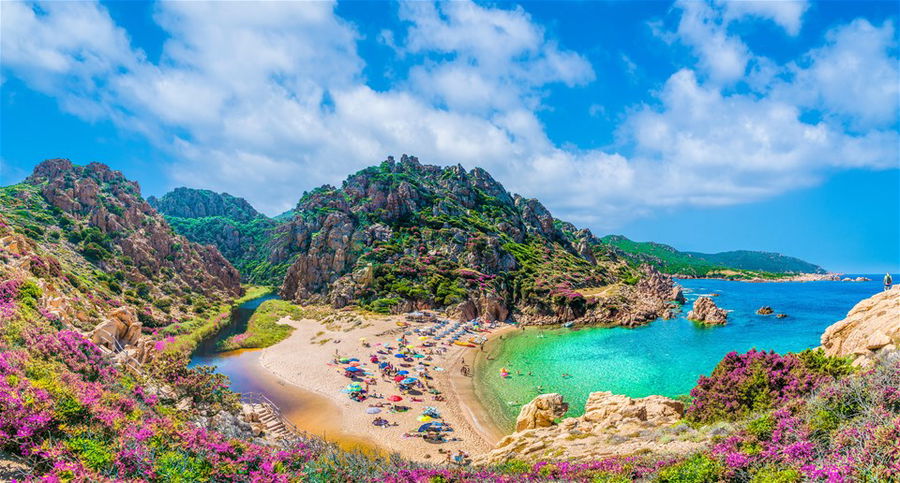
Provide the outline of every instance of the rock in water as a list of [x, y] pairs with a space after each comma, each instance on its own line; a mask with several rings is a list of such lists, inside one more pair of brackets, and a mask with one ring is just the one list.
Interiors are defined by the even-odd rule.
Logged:
[[833, 356], [849, 356], [854, 358], [854, 365], [866, 367], [871, 365], [875, 359], [884, 357], [895, 352], [900, 344], [900, 289], [894, 289], [882, 292], [860, 302], [849, 312], [846, 318], [828, 327], [822, 335], [821, 342], [826, 354]]
[[772, 307], [768, 306], [764, 306], [759, 308], [756, 312], [759, 315], [770, 315], [774, 313], [774, 311]]
[[686, 318], [709, 325], [722, 325], [726, 323], [727, 313], [724, 309], [718, 308], [710, 297], [699, 297], [694, 303], [693, 308], [688, 314]]
[[776, 318], [780, 319], [789, 317], [787, 316], [789, 315], [782, 313], [780, 313], [776, 315]]
[[568, 410], [569, 405], [563, 401], [562, 397], [559, 393], [541, 394], [524, 406], [522, 408], [516, 422], [516, 431], [522, 431], [528, 429], [547, 427], [554, 425], [556, 419], [563, 417]]

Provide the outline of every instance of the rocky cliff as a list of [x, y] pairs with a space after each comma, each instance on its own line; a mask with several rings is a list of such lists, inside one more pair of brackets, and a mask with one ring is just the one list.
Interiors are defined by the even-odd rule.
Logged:
[[833, 356], [850, 357], [854, 358], [854, 365], [867, 367], [872, 365], [875, 360], [895, 354], [900, 344], [900, 286], [895, 286], [892, 290], [882, 292], [860, 302], [848, 313], [846, 318], [828, 327], [821, 338], [821, 344], [827, 354]]
[[179, 187], [159, 198], [152, 196], [148, 197], [147, 202], [161, 214], [183, 218], [198, 218], [219, 216], [245, 222], [261, 216], [245, 199], [233, 196], [227, 193], [218, 193], [208, 190]]
[[[276, 228], [277, 237], [270, 246], [271, 256], [283, 260], [294, 257], [279, 293], [288, 300], [327, 302], [338, 308], [354, 302], [378, 312], [396, 312], [419, 308], [451, 308], [463, 318], [480, 317], [503, 320], [511, 314], [534, 323], [563, 322], [587, 317], [605, 321], [649, 319], [650, 313], [635, 315], [646, 291], [636, 284], [643, 276], [611, 253], [588, 231], [555, 219], [539, 201], [510, 194], [483, 169], [464, 170], [460, 165], [445, 168], [420, 164], [415, 157], [403, 156], [399, 162], [391, 159], [350, 176], [340, 188], [325, 186], [303, 195], [290, 221]], [[587, 297], [578, 290], [598, 291], [616, 284], [624, 286], [615, 297]], [[654, 319], [664, 307], [655, 304], [649, 311], [657, 310]], [[667, 292], [673, 291], [670, 278]]]
[[147, 201], [161, 213], [176, 232], [194, 242], [207, 245], [214, 245], [240, 272], [243, 280], [251, 283], [271, 285], [281, 285], [289, 264], [289, 257], [281, 258], [271, 255], [269, 247], [273, 240], [278, 222], [256, 211], [246, 200], [223, 193], [187, 188], [178, 188], [157, 199], [151, 196]]
[[558, 394], [544, 394], [524, 406], [517, 422], [517, 431], [501, 440], [492, 451], [477, 458], [475, 462], [483, 464], [500, 464], [510, 460], [536, 461], [561, 457], [574, 462], [596, 460], [612, 456], [625, 456], [651, 452], [658, 457], [689, 453], [697, 450], [705, 444], [699, 433], [684, 424], [678, 424], [684, 413], [684, 403], [660, 396], [653, 396], [637, 399], [605, 392], [590, 393], [583, 416], [564, 419], [557, 424], [552, 421], [569, 408]]
[[[70, 302], [76, 297], [65, 298], [65, 294], [74, 291], [90, 299], [102, 299], [108, 307], [129, 305], [146, 326], [164, 326], [176, 319], [193, 313], [192, 302], [205, 304], [237, 297], [241, 292], [238, 273], [214, 247], [195, 244], [174, 233], [166, 222], [141, 196], [137, 183], [128, 180], [119, 172], [98, 163], [78, 167], [63, 158], [42, 162], [24, 183], [2, 188], [0, 213], [9, 231], [3, 243], [19, 269], [34, 273], [47, 283], [47, 292]], [[105, 320], [101, 309], [86, 306], [73, 309], [70, 314], [78, 328], [88, 329]], [[16, 257], [15, 249], [24, 251]]]

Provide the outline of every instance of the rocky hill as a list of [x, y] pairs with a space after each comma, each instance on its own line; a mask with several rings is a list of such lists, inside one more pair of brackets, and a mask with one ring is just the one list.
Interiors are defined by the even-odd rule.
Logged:
[[270, 256], [268, 246], [272, 241], [275, 227], [280, 223], [256, 211], [246, 200], [228, 194], [181, 187], [169, 192], [160, 198], [150, 197], [147, 201], [161, 213], [176, 232], [197, 243], [217, 246], [219, 250], [240, 272], [244, 281], [257, 284], [281, 285], [289, 264], [289, 259], [278, 260]]
[[374, 311], [391, 312], [448, 307], [466, 318], [506, 319], [511, 312], [520, 320], [537, 323], [577, 320], [633, 324], [651, 320], [668, 309], [664, 301], [673, 295], [671, 281], [657, 276], [655, 284], [638, 284], [639, 279], [650, 278], [618, 258], [588, 231], [555, 219], [539, 201], [511, 194], [480, 167], [467, 171], [460, 166], [440, 167], [420, 164], [415, 157], [403, 156], [399, 162], [392, 158], [350, 176], [340, 187], [324, 186], [303, 195], [290, 220], [277, 228], [275, 241], [270, 245], [272, 256], [282, 260], [295, 257], [279, 293], [288, 300], [328, 302], [337, 308], [354, 303]]
[[820, 266], [795, 258], [776, 253], [741, 250], [709, 254], [697, 252], [682, 252], [668, 245], [652, 242], [636, 242], [620, 235], [607, 235], [602, 238], [602, 242], [618, 251], [621, 255], [637, 263], [648, 263], [664, 273], [698, 277], [715, 277], [740, 279], [759, 278], [778, 278], [782, 276], [797, 274], [826, 274], [825, 270]]
[[[22, 184], [0, 188], [0, 212], [5, 230], [2, 242], [6, 278], [12, 278], [12, 271], [37, 274], [42, 282], [44, 297], [58, 297], [59, 310], [72, 316], [75, 326], [86, 331], [104, 320], [104, 310], [120, 306], [132, 306], [146, 327], [160, 327], [194, 314], [195, 308], [237, 297], [241, 292], [238, 273], [214, 247], [195, 244], [174, 233], [164, 219], [142, 198], [138, 184], [98, 162], [78, 167], [63, 158], [42, 162]], [[93, 300], [103, 301], [103, 308], [93, 304], [83, 305], [82, 296]]]

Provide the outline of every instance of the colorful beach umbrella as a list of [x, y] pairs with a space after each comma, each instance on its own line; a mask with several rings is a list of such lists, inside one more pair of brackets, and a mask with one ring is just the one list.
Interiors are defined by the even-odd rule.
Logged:
[[425, 415], [422, 415], [418, 417], [417, 420], [421, 422], [429, 422], [433, 419], [429, 416]]
[[349, 367], [345, 368], [345, 371], [350, 372], [359, 372], [363, 369], [361, 369], [357, 367]]
[[398, 402], [403, 400], [403, 398], [401, 396], [393, 395], [387, 398], [388, 401], [394, 402]]
[[366, 413], [369, 414], [377, 414], [381, 412], [381, 409], [376, 407], [370, 407], [366, 409]]
[[405, 370], [402, 370], [397, 372], [398, 375], [405, 375], [409, 374], [409, 371]]
[[406, 378], [399, 382], [403, 385], [411, 384], [415, 382], [416, 382], [417, 379], [415, 378], [410, 377]]
[[399, 358], [406, 358], [406, 356], [407, 355], [398, 353], [393, 355], [396, 357]]
[[360, 365], [360, 363], [358, 362], [351, 362], [350, 361], [349, 366], [354, 367], [356, 367]]
[[403, 381], [405, 378], [405, 376], [403, 375], [398, 375], [394, 377], [394, 381], [397, 382]]

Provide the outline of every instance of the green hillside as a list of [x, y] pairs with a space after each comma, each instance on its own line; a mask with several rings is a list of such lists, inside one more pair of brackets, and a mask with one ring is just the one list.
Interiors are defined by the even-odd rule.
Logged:
[[799, 259], [775, 253], [741, 250], [710, 254], [695, 252], [682, 252], [668, 245], [651, 242], [637, 242], [620, 235], [609, 235], [600, 239], [603, 243], [615, 248], [627, 258], [636, 263], [648, 263], [665, 273], [698, 276], [712, 276], [730, 278], [750, 278], [754, 277], [775, 278], [789, 274], [806, 273], [825, 273], [824, 268]]

